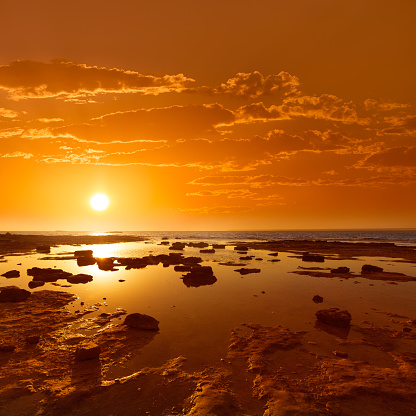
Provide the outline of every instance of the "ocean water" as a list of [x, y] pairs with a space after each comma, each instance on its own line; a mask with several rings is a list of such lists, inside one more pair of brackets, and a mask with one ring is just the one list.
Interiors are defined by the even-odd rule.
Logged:
[[150, 231], [46, 231], [23, 231], [11, 232], [14, 234], [31, 234], [54, 235], [79, 235], [120, 234], [138, 236], [151, 239], [160, 239], [164, 236], [171, 240], [176, 238], [201, 241], [204, 240], [211, 241], [213, 240], [227, 242], [227, 241], [272, 240], [283, 240], [288, 239], [311, 240], [346, 241], [369, 242], [391, 242], [401, 245], [416, 245], [416, 229], [383, 229], [381, 230], [295, 230], [273, 231]]

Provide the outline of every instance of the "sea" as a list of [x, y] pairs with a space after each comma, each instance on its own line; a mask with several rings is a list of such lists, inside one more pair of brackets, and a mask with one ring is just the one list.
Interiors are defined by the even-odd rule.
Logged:
[[166, 237], [169, 239], [179, 239], [217, 241], [247, 241], [256, 240], [260, 241], [273, 240], [320, 240], [335, 241], [358, 242], [392, 242], [398, 245], [416, 245], [416, 229], [366, 229], [367, 230], [305, 230], [241, 231], [65, 231], [61, 230], [57, 231], [8, 231], [14, 234], [24, 234], [28, 235], [32, 234], [51, 235], [57, 236], [62, 235], [100, 235], [113, 234], [129, 235], [151, 239], [160, 239]]

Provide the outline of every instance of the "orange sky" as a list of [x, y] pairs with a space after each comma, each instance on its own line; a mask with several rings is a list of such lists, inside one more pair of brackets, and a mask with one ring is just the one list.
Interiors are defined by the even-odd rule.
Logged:
[[[416, 2], [412, 0], [327, 0], [191, 1], [85, 0], [81, 2], [48, 0], [1, 0], [0, 9], [0, 165], [1, 183], [0, 230], [222, 230], [416, 227], [416, 25]], [[90, 196], [98, 191], [107, 194], [112, 202], [107, 210], [95, 213], [88, 204]]]

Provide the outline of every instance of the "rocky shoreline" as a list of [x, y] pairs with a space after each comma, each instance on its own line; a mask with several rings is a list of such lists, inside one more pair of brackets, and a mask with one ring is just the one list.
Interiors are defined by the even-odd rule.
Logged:
[[[294, 331], [281, 325], [269, 326], [248, 322], [234, 329], [230, 335], [229, 346], [222, 359], [201, 371], [196, 371], [187, 365], [187, 357], [178, 356], [157, 367], [144, 367], [123, 378], [107, 378], [110, 369], [127, 362], [160, 334], [157, 318], [141, 313], [129, 314], [123, 309], [101, 314], [86, 321], [85, 317], [98, 308], [91, 308], [70, 312], [68, 306], [77, 298], [73, 294], [50, 290], [25, 291], [13, 299], [5, 297], [14, 291], [4, 285], [0, 290], [0, 326], [0, 415], [26, 416], [33, 415], [43, 416], [72, 415], [86, 416], [105, 415], [200, 416], [234, 416], [325, 415], [352, 416], [358, 414], [387, 416], [416, 414], [416, 316], [400, 316], [381, 311], [395, 324], [394, 328], [367, 321], [358, 321], [348, 311], [324, 306], [309, 318], [315, 323], [316, 331]], [[247, 251], [268, 250], [273, 260], [278, 260], [279, 252], [288, 252], [303, 260], [305, 266], [292, 272], [302, 275], [335, 279], [362, 278], [408, 284], [416, 279], [401, 273], [389, 273], [370, 265], [363, 266], [361, 274], [353, 273], [344, 265], [334, 269], [311, 265], [330, 259], [353, 259], [360, 256], [389, 258], [396, 262], [416, 263], [415, 248], [386, 244], [295, 241], [235, 242], [235, 262], [223, 263], [242, 275], [259, 274], [261, 269], [241, 267], [241, 252], [248, 262], [262, 259], [247, 255]], [[136, 258], [111, 258], [111, 266], [138, 269], [159, 264], [174, 266], [187, 286], [212, 285], [216, 280], [211, 267], [202, 265], [203, 259], [176, 253]], [[108, 238], [51, 238], [0, 236], [2, 255], [25, 253], [41, 245], [119, 243], [118, 235]], [[62, 269], [38, 269], [30, 271], [38, 281], [63, 278], [74, 283], [90, 284], [87, 275], [65, 274]], [[91, 258], [100, 266], [92, 254], [74, 255], [69, 258], [76, 262], [81, 257]], [[200, 247], [191, 242], [191, 247], [205, 250], [204, 255], [214, 254], [205, 244]], [[87, 336], [75, 329], [83, 326], [95, 329]], [[320, 342], [319, 331], [330, 334], [324, 343]], [[173, 247], [178, 251], [188, 248], [187, 242]], [[312, 301], [321, 305], [324, 299], [317, 294]]]

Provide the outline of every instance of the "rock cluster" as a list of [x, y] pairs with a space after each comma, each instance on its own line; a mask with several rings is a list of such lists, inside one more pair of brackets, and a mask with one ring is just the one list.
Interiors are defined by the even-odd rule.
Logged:
[[182, 277], [184, 284], [188, 287], [197, 287], [205, 285], [210, 285], [214, 284], [217, 280], [213, 273], [212, 267], [208, 266], [202, 266], [198, 265], [191, 268], [191, 270], [187, 274]]

